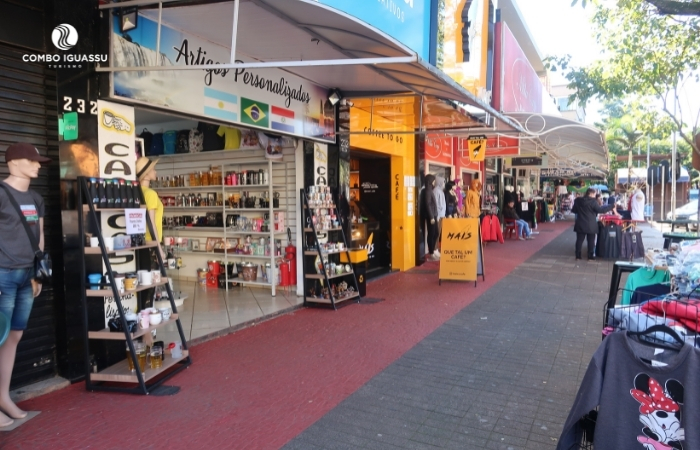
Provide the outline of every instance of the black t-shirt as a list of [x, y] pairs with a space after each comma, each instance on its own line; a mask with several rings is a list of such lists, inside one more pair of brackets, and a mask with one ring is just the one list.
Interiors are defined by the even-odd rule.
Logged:
[[[9, 269], [15, 269], [32, 267], [34, 260], [34, 251], [16, 210], [7, 196], [8, 191], [0, 187], [0, 268]], [[34, 233], [38, 243], [40, 236], [39, 219], [44, 217], [44, 200], [36, 191], [29, 190], [25, 192], [19, 191], [3, 182], [2, 183], [12, 194], [19, 206], [30, 228]]]
[[203, 137], [203, 151], [209, 151], [220, 150], [224, 149], [224, 137], [218, 135], [217, 132], [220, 126], [203, 122], [199, 122], [197, 129], [202, 133]]

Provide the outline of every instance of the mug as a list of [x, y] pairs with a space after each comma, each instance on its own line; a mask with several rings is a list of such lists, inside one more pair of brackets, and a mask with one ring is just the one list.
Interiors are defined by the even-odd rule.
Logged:
[[99, 241], [98, 237], [90, 237], [90, 246], [93, 247], [98, 247], [99, 245]]
[[160, 271], [158, 270], [153, 270], [152, 273], [152, 280], [154, 284], [160, 283], [162, 280], [162, 276]]
[[125, 277], [122, 275], [115, 275], [114, 279], [118, 289], [120, 293], [124, 293], [125, 287]]
[[171, 349], [171, 356], [174, 358], [179, 358], [183, 356], [182, 351], [182, 345], [180, 341], [169, 344], [169, 348]]
[[125, 279], [124, 285], [126, 290], [133, 290], [137, 288], [139, 283], [139, 281], [137, 277], [133, 276], [130, 276]]
[[146, 329], [149, 328], [150, 324], [150, 315], [147, 311], [142, 311], [139, 315], [139, 325], [142, 329]]
[[172, 246], [173, 244], [174, 238], [172, 237], [164, 237], [163, 240], [165, 246]]
[[151, 271], [143, 270], [139, 270], [138, 273], [138, 281], [140, 285], [144, 286], [148, 286], [153, 284], [152, 277], [152, 273]]
[[112, 237], [103, 237], [103, 238], [107, 251], [113, 251], [114, 249], [114, 238]]
[[172, 311], [170, 307], [166, 307], [164, 308], [160, 308], [159, 311], [161, 313], [163, 320], [164, 321], [169, 321], [172, 313]]
[[157, 313], [151, 313], [149, 316], [149, 320], [151, 325], [157, 325], [161, 323], [162, 321], [162, 316], [160, 312], [155, 312]]

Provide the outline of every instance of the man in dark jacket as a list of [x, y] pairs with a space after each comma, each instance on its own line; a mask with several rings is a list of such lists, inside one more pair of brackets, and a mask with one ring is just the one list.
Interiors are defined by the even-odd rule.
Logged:
[[596, 193], [595, 189], [588, 189], [584, 197], [577, 198], [574, 202], [572, 211], [576, 216], [574, 230], [577, 234], [576, 247], [575, 246], [576, 259], [581, 259], [582, 246], [584, 239], [587, 239], [588, 249], [588, 260], [595, 260], [594, 252], [595, 248], [595, 238], [598, 228], [596, 219], [597, 215], [613, 210], [617, 213], [615, 210], [615, 205], [600, 205], [595, 197]]
[[435, 250], [438, 232], [437, 220], [438, 216], [437, 205], [433, 191], [436, 183], [435, 175], [429, 174], [425, 178], [425, 186], [422, 192], [420, 210], [423, 226], [424, 233], [427, 237], [428, 254], [426, 259], [434, 261], [439, 260], [439, 255]]

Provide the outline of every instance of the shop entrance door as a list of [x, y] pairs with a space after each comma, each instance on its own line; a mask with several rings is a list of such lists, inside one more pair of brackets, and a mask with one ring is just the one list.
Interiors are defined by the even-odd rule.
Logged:
[[352, 224], [351, 239], [351, 247], [366, 247], [368, 252], [367, 280], [391, 271], [391, 181], [390, 176], [391, 172], [390, 157], [375, 155], [368, 152], [351, 151], [351, 217], [361, 218], [361, 222], [356, 221]]

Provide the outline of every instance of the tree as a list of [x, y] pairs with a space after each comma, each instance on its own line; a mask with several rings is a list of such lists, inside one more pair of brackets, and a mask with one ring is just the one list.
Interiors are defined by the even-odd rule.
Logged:
[[[658, 14], [663, 15], [699, 16], [700, 16], [700, 1], [694, 0], [683, 1], [669, 0], [638, 0], [640, 1], [644, 1], [656, 7]], [[581, 5], [585, 8], [588, 0], [582, 0]], [[578, 0], [573, 0], [572, 6], [575, 6], [578, 2]]]
[[679, 18], [658, 14], [650, 3], [639, 0], [618, 0], [614, 2], [594, 2], [595, 13], [592, 19], [595, 31], [596, 39], [604, 50], [601, 59], [584, 68], [569, 68], [569, 56], [548, 58], [547, 63], [553, 71], [560, 67], [566, 71], [565, 77], [570, 81], [569, 87], [575, 91], [569, 100], [585, 102], [595, 97], [606, 101], [616, 99], [631, 99], [649, 103], [653, 97], [660, 105], [660, 109], [672, 122], [681, 139], [700, 155], [700, 150], [695, 144], [693, 137], [699, 130], [700, 110], [690, 110], [682, 106], [678, 109], [674, 108], [674, 102], [679, 103], [677, 88], [682, 90], [686, 84], [700, 81], [698, 73], [700, 46], [700, 17]]

